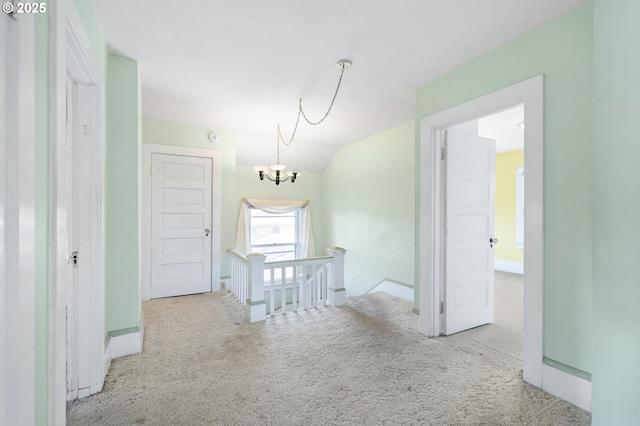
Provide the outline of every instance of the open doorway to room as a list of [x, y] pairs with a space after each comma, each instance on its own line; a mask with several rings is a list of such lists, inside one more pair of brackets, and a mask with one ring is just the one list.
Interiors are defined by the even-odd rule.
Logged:
[[[442, 334], [447, 301], [443, 286], [446, 275], [446, 217], [445, 202], [447, 194], [444, 155], [447, 129], [523, 105], [525, 126], [524, 131], [524, 165], [527, 171], [527, 179], [524, 183], [524, 203], [527, 207], [527, 213], [524, 217], [524, 239], [527, 243], [523, 261], [527, 266], [527, 272], [523, 279], [522, 363], [524, 381], [542, 388], [543, 332], [543, 164], [543, 75], [532, 78], [432, 115], [421, 120], [418, 205], [419, 239], [417, 254], [417, 275], [419, 316], [413, 324], [416, 329], [428, 336], [438, 336]], [[477, 149], [470, 149], [463, 156], [463, 164], [470, 169], [482, 168], [484, 163], [474, 164]], [[469, 187], [465, 190], [469, 199], [467, 204], [478, 203], [479, 198], [491, 196], [487, 191], [481, 192]], [[489, 219], [484, 217], [486, 240], [482, 242], [490, 248], [496, 236], [493, 229], [488, 228]], [[461, 301], [472, 307], [481, 297], [482, 286], [475, 286], [475, 300], [461, 296]], [[480, 154], [487, 159], [494, 158], [486, 166], [495, 166], [495, 156], [487, 153]], [[491, 259], [485, 262], [487, 271], [494, 262], [491, 249]], [[461, 224], [468, 230], [473, 229], [471, 220]], [[485, 290], [484, 297], [489, 298], [491, 293]], [[481, 185], [474, 185], [478, 190]]]
[[442, 240], [444, 244], [442, 294], [444, 298], [442, 334], [450, 335], [488, 324], [492, 326], [477, 328], [467, 337], [487, 345], [494, 351], [522, 363], [523, 274], [524, 270], [524, 202], [524, 106], [519, 106], [453, 126], [443, 131], [443, 178], [442, 183], [444, 230]]

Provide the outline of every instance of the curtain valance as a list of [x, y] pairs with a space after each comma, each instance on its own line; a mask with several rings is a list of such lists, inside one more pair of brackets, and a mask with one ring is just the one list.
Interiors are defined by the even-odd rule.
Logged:
[[279, 214], [292, 212], [299, 209], [303, 209], [301, 213], [301, 231], [299, 236], [300, 254], [301, 258], [315, 257], [315, 248], [313, 236], [311, 229], [310, 204], [308, 200], [280, 200], [248, 199], [244, 198], [241, 204], [237, 230], [236, 249], [241, 252], [247, 254], [250, 248], [250, 237], [251, 231], [249, 228], [250, 224], [249, 215], [249, 208], [253, 207], [272, 214]]

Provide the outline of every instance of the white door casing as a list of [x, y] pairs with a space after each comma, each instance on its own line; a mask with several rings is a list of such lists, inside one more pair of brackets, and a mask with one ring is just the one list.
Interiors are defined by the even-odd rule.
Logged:
[[[50, 5], [51, 43], [51, 73], [50, 170], [50, 292], [50, 393], [49, 415], [56, 422], [62, 422], [65, 417], [67, 399], [83, 397], [101, 391], [110, 357], [105, 348], [104, 228], [104, 151], [102, 74], [93, 54], [82, 24], [73, 7], [67, 8], [68, 4], [62, 2]], [[71, 258], [74, 251], [78, 251], [78, 266], [74, 269]]]
[[538, 387], [543, 387], [542, 377], [543, 345], [543, 238], [544, 234], [543, 219], [543, 100], [544, 78], [540, 75], [424, 118], [420, 122], [421, 131], [418, 146], [419, 163], [418, 178], [418, 240], [416, 258], [416, 272], [418, 315], [414, 317], [413, 328], [428, 336], [438, 336], [441, 332], [440, 303], [442, 290], [440, 286], [444, 272], [442, 232], [444, 219], [443, 214], [441, 143], [440, 139], [442, 130], [519, 105], [524, 103], [525, 139], [525, 168], [527, 172], [525, 183], [525, 238], [527, 245], [524, 255], [525, 272], [524, 281], [523, 344], [523, 380]]
[[443, 332], [448, 335], [493, 322], [494, 316], [494, 290], [493, 245], [491, 241], [494, 236], [495, 172], [495, 140], [478, 137], [458, 130], [447, 130], [445, 134], [446, 203], [445, 212], [445, 244], [446, 248], [444, 325]]
[[0, 17], [0, 128], [0, 367], [2, 379], [0, 383], [0, 424], [35, 424], [35, 374], [34, 370], [36, 333], [35, 249], [35, 174], [34, 35], [34, 17], [30, 15], [11, 15], [1, 12]]
[[212, 160], [208, 158], [161, 154], [153, 153], [152, 158], [151, 178], [152, 184], [151, 192], [152, 200], [151, 210], [152, 246], [151, 297], [155, 298], [207, 292], [211, 292], [211, 254]]

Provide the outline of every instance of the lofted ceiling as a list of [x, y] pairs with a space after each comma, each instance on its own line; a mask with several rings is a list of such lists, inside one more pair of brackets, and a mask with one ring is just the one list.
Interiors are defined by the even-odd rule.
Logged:
[[329, 117], [319, 126], [301, 124], [293, 144], [281, 148], [281, 162], [303, 171], [322, 172], [339, 147], [414, 119], [416, 89], [443, 74], [586, 4], [588, 0], [284, 0], [195, 0], [172, 2], [161, 0], [93, 0], [110, 52], [138, 61], [142, 85], [142, 110], [144, 116], [231, 131], [236, 135], [237, 162], [240, 166], [275, 163], [277, 124], [281, 124], [286, 139], [292, 132], [297, 114], [298, 99], [302, 98], [305, 111], [312, 120], [321, 118], [331, 101], [340, 73], [335, 64], [340, 59], [350, 59], [354, 65], [345, 72], [340, 92]]

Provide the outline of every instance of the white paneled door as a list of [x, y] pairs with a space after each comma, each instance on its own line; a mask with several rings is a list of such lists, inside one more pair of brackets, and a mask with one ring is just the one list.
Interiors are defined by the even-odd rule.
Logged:
[[152, 245], [151, 268], [151, 297], [156, 298], [210, 292], [212, 288], [212, 246], [211, 221], [212, 207], [212, 158], [207, 158], [153, 153], [152, 157], [151, 184], [151, 233]]
[[493, 322], [494, 316], [494, 240], [495, 156], [495, 141], [457, 131], [448, 130], [446, 137], [446, 222], [445, 226], [446, 256], [446, 266], [444, 320], [444, 334], [448, 335]]
[[92, 214], [91, 197], [91, 150], [93, 126], [91, 126], [91, 86], [79, 84], [67, 77], [67, 136], [69, 175], [67, 195], [68, 199], [68, 251], [69, 261], [67, 295], [67, 401], [91, 395], [92, 376], [91, 337], [94, 333], [92, 321], [91, 291], [96, 273], [92, 260], [93, 255], [91, 246], [92, 234], [92, 222], [97, 218]]

